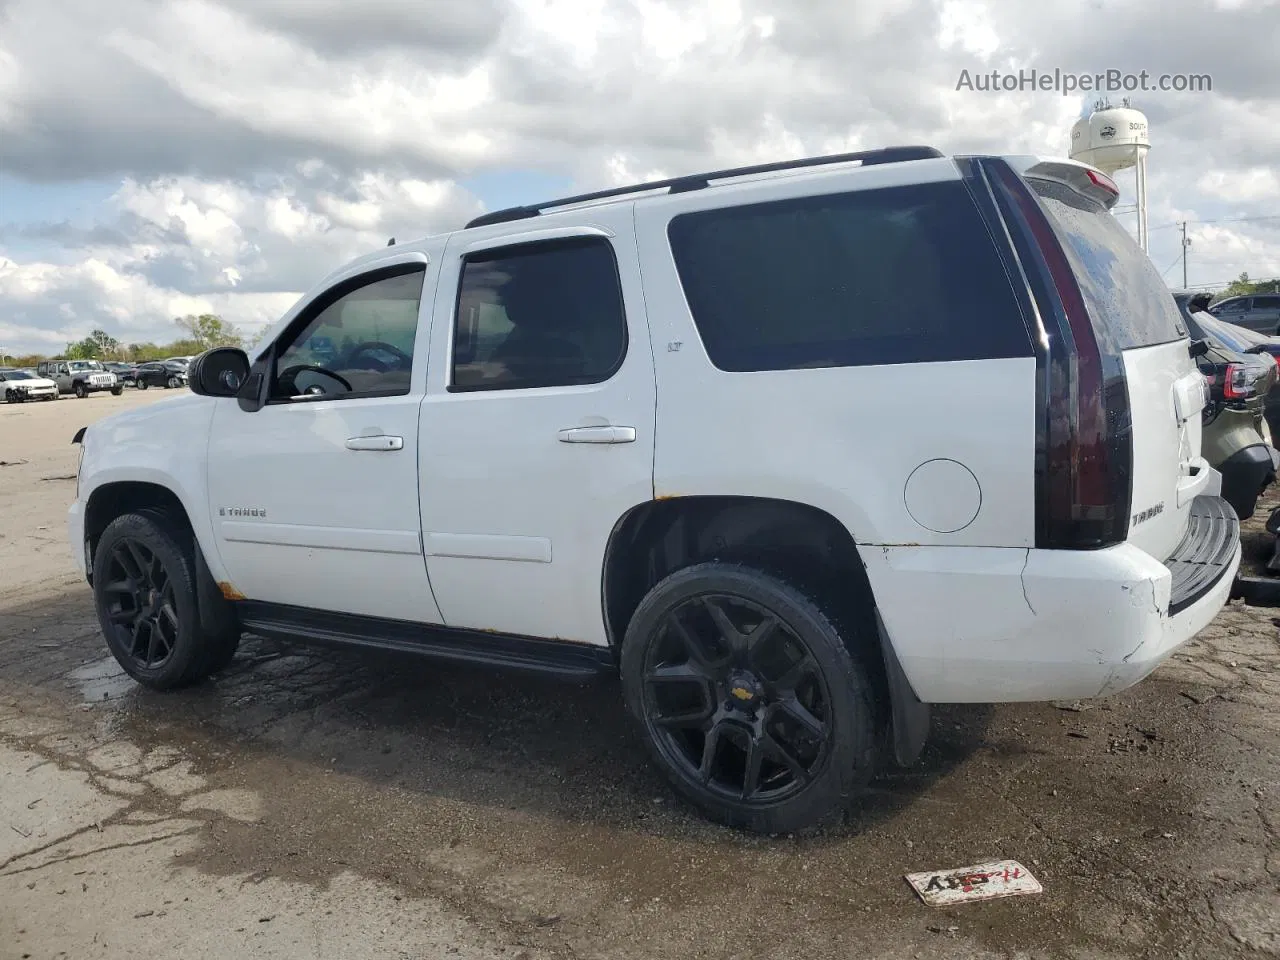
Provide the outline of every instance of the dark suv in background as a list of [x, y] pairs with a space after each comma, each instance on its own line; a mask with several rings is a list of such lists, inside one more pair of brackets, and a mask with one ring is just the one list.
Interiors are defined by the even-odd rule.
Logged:
[[1252, 330], [1270, 335], [1280, 334], [1280, 293], [1231, 297], [1207, 307], [1208, 312], [1219, 319]]
[[170, 388], [177, 388], [185, 386], [187, 381], [187, 367], [177, 362], [167, 360], [144, 363], [138, 366], [136, 373], [136, 385], [138, 389], [146, 389], [151, 386]]

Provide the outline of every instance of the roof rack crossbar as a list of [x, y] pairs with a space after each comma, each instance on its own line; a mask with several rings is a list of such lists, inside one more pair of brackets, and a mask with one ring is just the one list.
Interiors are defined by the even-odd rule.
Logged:
[[536, 204], [511, 207], [490, 212], [475, 218], [466, 224], [467, 228], [517, 221], [539, 216], [543, 210], [663, 189], [672, 194], [704, 189], [710, 186], [711, 181], [787, 170], [854, 162], [864, 166], [943, 157], [942, 153], [933, 147], [912, 145], [891, 147], [874, 150], [767, 163], [708, 172], [620, 187], [558, 199]]

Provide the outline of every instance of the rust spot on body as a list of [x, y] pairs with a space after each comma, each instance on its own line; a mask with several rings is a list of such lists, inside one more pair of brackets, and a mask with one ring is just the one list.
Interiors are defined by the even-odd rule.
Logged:
[[248, 598], [241, 593], [230, 582], [219, 582], [218, 586], [224, 598], [230, 601], [238, 601], [245, 600]]

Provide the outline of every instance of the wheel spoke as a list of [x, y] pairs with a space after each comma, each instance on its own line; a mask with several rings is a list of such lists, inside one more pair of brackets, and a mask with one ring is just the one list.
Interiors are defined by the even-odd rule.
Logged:
[[711, 669], [713, 664], [700, 640], [691, 632], [688, 627], [680, 618], [677, 611], [673, 611], [667, 615], [666, 622], [668, 628], [676, 637], [685, 649], [691, 662], [695, 663], [707, 674]]
[[130, 656], [137, 660], [139, 653], [139, 649], [144, 646], [144, 627], [149, 635], [150, 627], [147, 621], [140, 618], [133, 623], [131, 634]]
[[812, 658], [807, 654], [790, 666], [787, 670], [774, 684], [780, 691], [794, 691], [812, 670], [813, 664]]
[[141, 547], [133, 541], [125, 541], [126, 548], [138, 572], [137, 579], [142, 586], [150, 586], [152, 576], [151, 563], [147, 560]]
[[800, 783], [807, 783], [810, 778], [808, 768], [799, 758], [795, 756], [787, 746], [767, 733], [761, 740], [762, 747], [768, 752], [771, 757], [784, 765]]
[[157, 661], [156, 651], [161, 633], [156, 622], [152, 621], [150, 624], [150, 635], [144, 662], [147, 667]]
[[742, 794], [742, 800], [749, 800], [759, 789], [762, 764], [765, 757], [765, 749], [759, 738], [752, 736], [749, 740], [746, 756]]
[[104, 593], [113, 594], [126, 594], [132, 596], [134, 592], [133, 584], [129, 579], [105, 582], [101, 588]]
[[708, 783], [711, 779], [721, 740], [722, 724], [714, 724], [707, 732], [704, 740], [701, 760], [699, 770], [699, 777], [703, 783]]
[[127, 625], [132, 623], [137, 617], [137, 609], [125, 610], [122, 605], [117, 605], [117, 608], [109, 611], [109, 618], [111, 622], [120, 625]]
[[818, 740], [825, 738], [826, 732], [826, 725], [820, 720], [803, 704], [796, 697], [790, 697], [781, 701], [777, 706], [777, 711], [786, 716], [802, 727], [807, 734]]
[[747, 638], [732, 622], [723, 608], [717, 600], [705, 596], [702, 600], [702, 606], [714, 623], [721, 638], [735, 657], [745, 653], [747, 646]]

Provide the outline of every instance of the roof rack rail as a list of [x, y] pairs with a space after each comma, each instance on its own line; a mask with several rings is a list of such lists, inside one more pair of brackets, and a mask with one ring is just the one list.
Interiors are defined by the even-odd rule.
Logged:
[[933, 147], [916, 145], [890, 147], [874, 150], [760, 164], [697, 174], [621, 187], [558, 199], [537, 204], [505, 208], [477, 216], [465, 225], [469, 228], [516, 221], [539, 216], [545, 209], [566, 206], [666, 188], [670, 195], [708, 188], [711, 181], [771, 172], [859, 161], [863, 166], [943, 157], [942, 153]]

